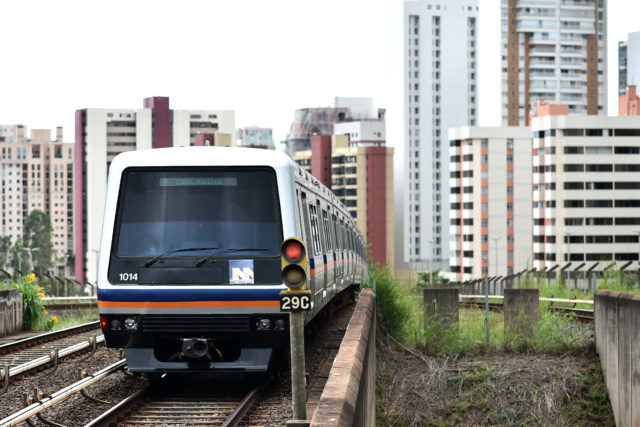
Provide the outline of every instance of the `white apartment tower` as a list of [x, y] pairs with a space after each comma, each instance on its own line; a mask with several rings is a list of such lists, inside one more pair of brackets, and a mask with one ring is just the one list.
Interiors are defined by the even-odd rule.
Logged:
[[450, 185], [451, 201], [450, 210], [451, 256], [449, 277], [457, 282], [488, 276], [504, 276], [532, 267], [532, 244], [531, 229], [532, 217], [531, 174], [532, 166], [531, 129], [525, 126], [485, 127], [465, 127], [449, 129], [450, 148]]
[[411, 269], [427, 270], [431, 267], [447, 270], [450, 255], [449, 244], [449, 148], [447, 133], [449, 128], [476, 124], [477, 110], [477, 30], [478, 0], [404, 0], [404, 51], [405, 77], [404, 96], [405, 124], [403, 207], [403, 257]]
[[618, 71], [619, 75], [619, 95], [625, 94], [627, 90], [627, 86], [633, 85], [640, 86], [640, 31], [628, 33], [628, 40], [619, 42], [618, 45], [618, 59], [619, 67]]
[[528, 124], [531, 105], [542, 98], [553, 104], [565, 104], [569, 106], [569, 114], [607, 114], [606, 27], [606, 0], [502, 0], [502, 124], [513, 126]]
[[593, 268], [600, 271], [615, 261], [620, 266], [630, 261], [635, 264], [639, 260], [640, 212], [640, 116], [603, 117], [570, 116], [546, 116], [532, 119], [533, 143], [533, 266], [540, 270], [558, 265], [583, 272]]

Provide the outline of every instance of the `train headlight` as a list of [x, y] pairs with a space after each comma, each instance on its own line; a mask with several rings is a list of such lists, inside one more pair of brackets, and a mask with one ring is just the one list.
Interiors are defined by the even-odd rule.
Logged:
[[285, 323], [283, 319], [280, 319], [276, 320], [274, 328], [275, 331], [284, 331], [285, 329]]
[[137, 331], [138, 329], [138, 323], [137, 319], [131, 317], [124, 320], [124, 326], [127, 331]]
[[271, 320], [268, 318], [263, 318], [258, 320], [257, 325], [257, 330], [260, 331], [265, 331], [270, 330], [271, 326]]
[[112, 319], [111, 322], [111, 329], [114, 330], [120, 330], [121, 328], [121, 321], [118, 319]]
[[308, 263], [305, 246], [301, 239], [293, 237], [285, 240], [281, 247], [281, 254], [282, 276], [283, 283], [290, 289], [303, 290], [307, 279], [306, 272]]

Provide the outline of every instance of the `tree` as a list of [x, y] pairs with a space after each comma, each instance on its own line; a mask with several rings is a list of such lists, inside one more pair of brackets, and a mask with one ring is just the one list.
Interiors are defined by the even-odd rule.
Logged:
[[13, 272], [14, 277], [18, 278], [21, 271], [25, 272], [28, 268], [29, 262], [30, 262], [28, 256], [30, 255], [25, 251], [22, 238], [18, 238], [10, 250], [11, 254], [11, 265]]
[[10, 236], [0, 236], [0, 269], [4, 269], [5, 267], [9, 265], [9, 258], [11, 247], [11, 240]]
[[50, 217], [42, 211], [36, 209], [31, 212], [25, 221], [24, 226], [24, 247], [30, 249], [34, 269], [40, 275], [53, 267], [53, 253], [52, 232], [53, 230]]
[[[431, 272], [427, 271], [418, 273], [418, 286], [422, 287], [431, 288], [441, 286], [447, 287], [450, 283], [449, 279], [441, 275], [441, 270], [437, 269]], [[433, 284], [430, 283], [432, 276], [433, 278]]]

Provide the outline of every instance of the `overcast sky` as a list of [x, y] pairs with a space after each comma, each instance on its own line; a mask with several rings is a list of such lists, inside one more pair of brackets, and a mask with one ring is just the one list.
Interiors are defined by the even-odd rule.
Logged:
[[[284, 140], [296, 108], [332, 105], [334, 96], [365, 96], [374, 98], [374, 106], [387, 109], [388, 125], [387, 140], [390, 145], [402, 144], [403, 57], [402, 52], [402, 0], [316, 0], [142, 1], [57, 1], [1, 0], [0, 53], [0, 125], [21, 123], [31, 128], [64, 127], [65, 141], [73, 141], [74, 110], [82, 108], [141, 108], [143, 98], [150, 96], [170, 96], [170, 107], [178, 109], [230, 109], [236, 111], [236, 126], [256, 125], [273, 128], [276, 141]], [[480, 0], [479, 39], [479, 125], [499, 125], [500, 119], [500, 0]], [[640, 31], [640, 2], [636, 0], [608, 0], [609, 114], [617, 114], [617, 42], [626, 39], [628, 32]]]

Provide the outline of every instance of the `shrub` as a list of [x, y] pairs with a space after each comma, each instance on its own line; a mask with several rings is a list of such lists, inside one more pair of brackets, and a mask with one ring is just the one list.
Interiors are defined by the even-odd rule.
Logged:
[[15, 286], [23, 296], [23, 330], [33, 330], [43, 321], [44, 311], [41, 297], [44, 297], [44, 293], [35, 280], [35, 276], [33, 273], [28, 275], [23, 276], [16, 281], [12, 281], [13, 286]]

